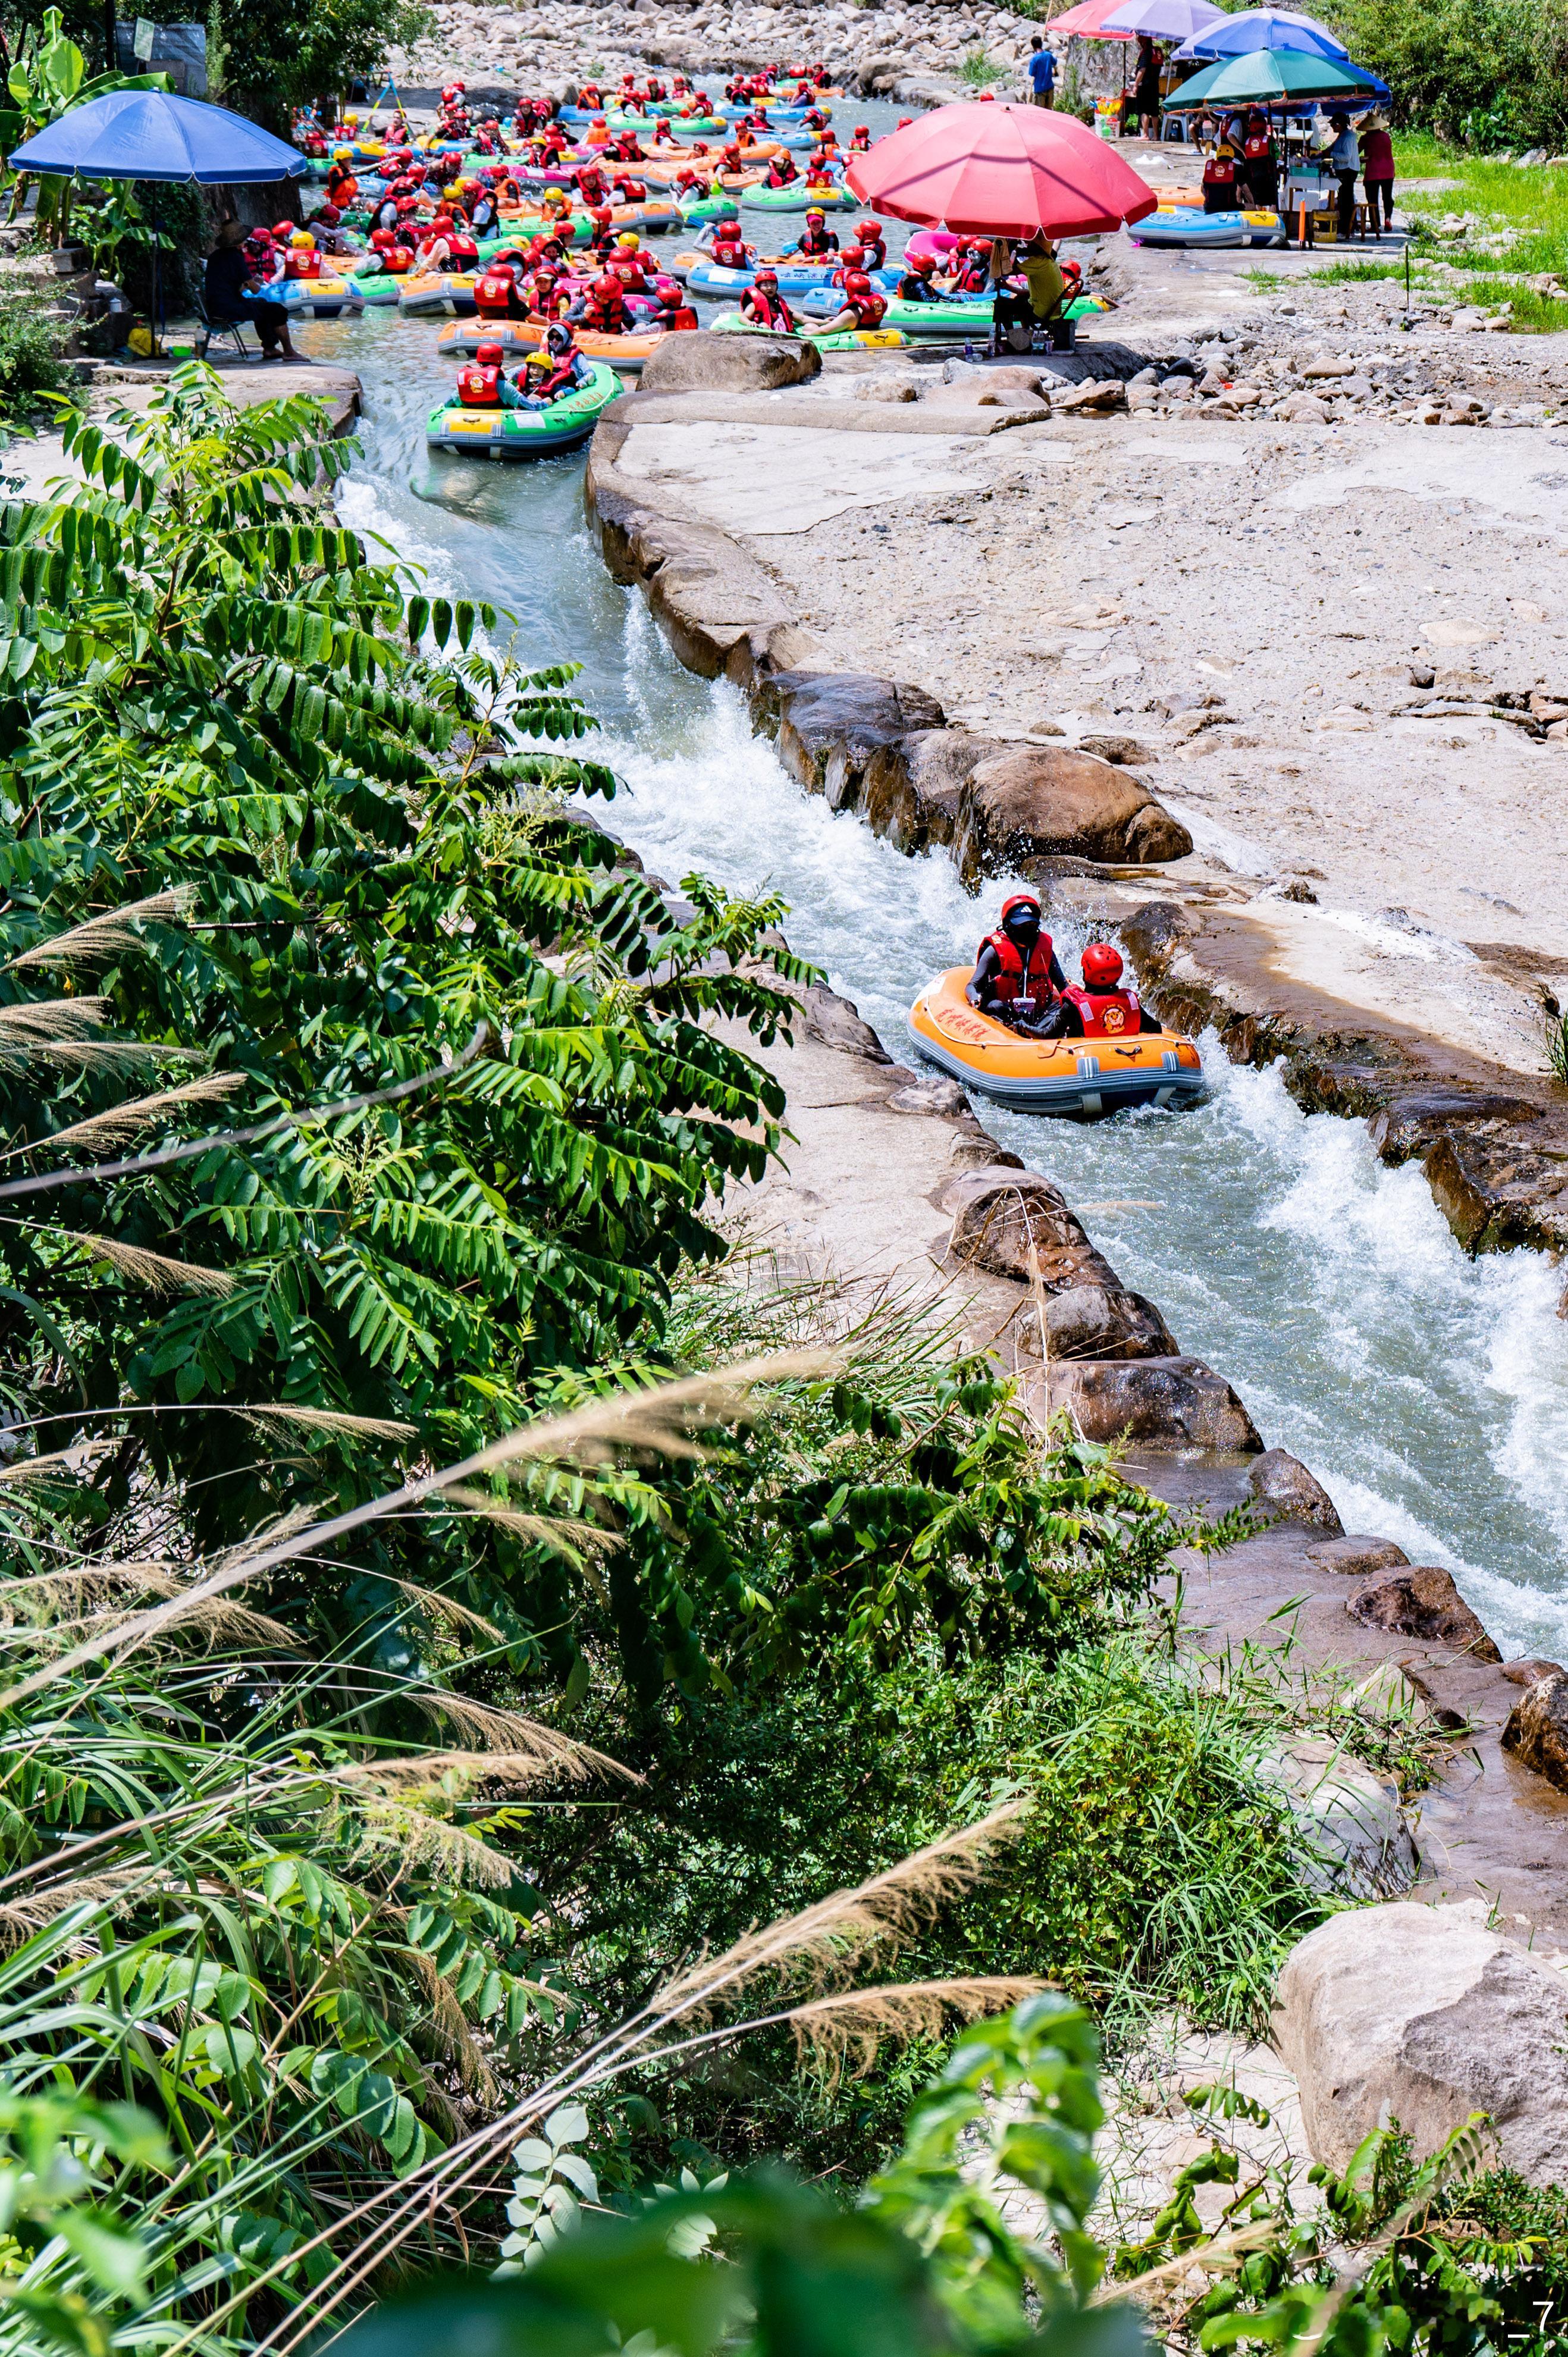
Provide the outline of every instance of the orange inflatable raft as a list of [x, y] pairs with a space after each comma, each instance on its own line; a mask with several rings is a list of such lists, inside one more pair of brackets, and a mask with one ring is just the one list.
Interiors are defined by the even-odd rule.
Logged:
[[963, 1083], [1019, 1111], [1091, 1117], [1132, 1105], [1187, 1106], [1198, 1101], [1206, 1090], [1201, 1058], [1192, 1040], [1168, 1031], [1062, 1040], [1029, 1039], [974, 1009], [964, 995], [973, 969], [962, 966], [946, 971], [922, 992], [912, 1007], [908, 1024], [919, 1054]]

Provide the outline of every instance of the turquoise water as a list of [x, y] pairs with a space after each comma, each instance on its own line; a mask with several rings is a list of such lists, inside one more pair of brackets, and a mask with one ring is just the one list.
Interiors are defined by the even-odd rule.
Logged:
[[[1232, 1069], [1214, 1051], [1210, 1102], [1187, 1115], [1144, 1111], [1090, 1127], [1031, 1121], [982, 1106], [988, 1126], [1078, 1200], [1150, 1199], [1159, 1209], [1089, 1215], [1090, 1231], [1128, 1282], [1159, 1301], [1179, 1341], [1234, 1381], [1268, 1441], [1310, 1462], [1333, 1493], [1348, 1526], [1396, 1536], [1416, 1560], [1447, 1564], [1505, 1650], [1562, 1652], [1568, 1643], [1568, 1326], [1555, 1314], [1561, 1278], [1546, 1261], [1521, 1254], [1468, 1262], [1438, 1216], [1419, 1169], [1383, 1170], [1358, 1124], [1299, 1114], [1274, 1073]], [[606, 753], [627, 783], [614, 822], [655, 870], [671, 879], [698, 866], [736, 890], [779, 889], [791, 904], [790, 935], [906, 1058], [905, 1009], [931, 972], [970, 955], [992, 905], [969, 899], [945, 858], [912, 862], [799, 790], [748, 727], [740, 697], [680, 670], [637, 596], [611, 583], [584, 523], [581, 452], [516, 469], [425, 451], [424, 422], [451, 378], [434, 350], [435, 328], [374, 312], [302, 329], [305, 348], [357, 369], [365, 385], [364, 455], [343, 489], [344, 514], [447, 588], [510, 608], [520, 652], [532, 662], [581, 662], [583, 693], [602, 718]]]

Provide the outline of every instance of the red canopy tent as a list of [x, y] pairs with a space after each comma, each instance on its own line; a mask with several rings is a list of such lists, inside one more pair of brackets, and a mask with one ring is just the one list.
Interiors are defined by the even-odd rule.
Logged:
[[1022, 239], [1040, 231], [1052, 239], [1089, 236], [1144, 218], [1157, 210], [1157, 197], [1113, 149], [1073, 116], [1024, 105], [965, 102], [936, 109], [850, 159], [847, 185], [867, 206], [902, 220], [966, 234]]

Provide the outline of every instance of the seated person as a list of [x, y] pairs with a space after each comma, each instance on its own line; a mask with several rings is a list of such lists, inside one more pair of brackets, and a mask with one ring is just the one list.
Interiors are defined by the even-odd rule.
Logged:
[[1060, 318], [1066, 282], [1050, 242], [1038, 234], [1025, 246], [1015, 263], [1015, 277], [1021, 277], [1024, 285], [1009, 284], [999, 290], [993, 309], [995, 338], [1017, 351], [1029, 350], [1036, 329], [1048, 328], [1054, 345], [1060, 339], [1070, 340], [1070, 329]]
[[283, 305], [263, 296], [253, 266], [243, 250], [246, 231], [238, 221], [229, 221], [220, 227], [214, 253], [207, 259], [203, 301], [209, 320], [216, 325], [248, 321], [258, 329], [263, 360], [300, 358], [291, 342], [288, 313]]
[[596, 277], [570, 306], [565, 316], [568, 321], [602, 335], [618, 335], [625, 332], [628, 325], [623, 287], [614, 274], [607, 271]]
[[519, 293], [516, 265], [498, 259], [491, 261], [476, 279], [473, 292], [477, 313], [483, 318], [527, 318], [530, 307]]
[[844, 272], [843, 307], [816, 332], [830, 333], [876, 328], [880, 326], [886, 312], [886, 300], [874, 287], [869, 277], [864, 271]]
[[854, 127], [851, 136], [851, 150], [855, 153], [868, 153], [871, 145], [869, 125], [858, 124]]
[[474, 360], [458, 371], [457, 391], [459, 404], [466, 407], [515, 409], [528, 404], [504, 374], [504, 350], [499, 342], [486, 341], [478, 345]]
[[1123, 962], [1118, 951], [1108, 943], [1095, 942], [1085, 948], [1081, 958], [1082, 985], [1066, 985], [1055, 1006], [1036, 1029], [1041, 1037], [1118, 1039], [1139, 1032], [1158, 1033], [1164, 1026], [1142, 1006], [1136, 991], [1122, 985]]
[[949, 264], [949, 292], [959, 296], [984, 295], [989, 289], [989, 243], [983, 240], [971, 240], [954, 250]]
[[1041, 903], [1033, 893], [1023, 891], [1009, 896], [1003, 905], [998, 925], [980, 944], [973, 975], [966, 988], [966, 997], [977, 1010], [1014, 1029], [1038, 1036], [1059, 992], [1066, 987], [1066, 975], [1055, 953], [1050, 935], [1043, 931]]
[[839, 242], [835, 234], [827, 229], [824, 211], [819, 207], [811, 207], [806, 211], [804, 227], [799, 239], [785, 252], [807, 262], [825, 262], [838, 255]]
[[765, 184], [768, 188], [779, 189], [793, 185], [800, 176], [792, 156], [786, 150], [782, 150], [769, 160]]
[[936, 258], [929, 253], [912, 259], [900, 277], [897, 292], [899, 299], [906, 302], [924, 303], [936, 302], [942, 299], [933, 283], [937, 267]]
[[757, 325], [783, 332], [794, 332], [796, 323], [789, 307], [779, 292], [777, 274], [773, 268], [758, 268], [753, 285], [741, 294], [738, 307], [742, 317]]
[[653, 309], [646, 315], [647, 325], [668, 331], [696, 329], [699, 324], [697, 314], [678, 282], [665, 274], [656, 277], [652, 290]]
[[548, 328], [542, 352], [531, 356], [523, 373], [527, 390], [518, 393], [513, 405], [541, 410], [591, 380], [591, 366], [575, 344], [569, 327], [557, 323]]

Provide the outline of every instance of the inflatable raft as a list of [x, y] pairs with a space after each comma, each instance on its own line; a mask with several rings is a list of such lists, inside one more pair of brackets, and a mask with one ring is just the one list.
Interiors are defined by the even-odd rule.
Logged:
[[1200, 1053], [1191, 1040], [1170, 1031], [1053, 1041], [1027, 1039], [973, 1008], [964, 995], [973, 969], [959, 966], [940, 975], [915, 1000], [908, 1028], [919, 1054], [961, 1082], [1019, 1111], [1091, 1117], [1131, 1105], [1187, 1106], [1201, 1099], [1205, 1086]]
[[[797, 332], [825, 352], [855, 350], [896, 350], [904, 348], [908, 340], [900, 330], [883, 327], [874, 329], [840, 329], [830, 333], [812, 327], [809, 322], [800, 322]], [[721, 313], [707, 323], [711, 331], [757, 335], [779, 333], [743, 318], [737, 311]]]
[[429, 447], [500, 459], [530, 459], [575, 447], [591, 436], [601, 412], [621, 391], [618, 380], [610, 368], [596, 363], [587, 383], [542, 410], [478, 409], [448, 403], [432, 412], [426, 425]]
[[[911, 338], [952, 338], [990, 334], [993, 307], [993, 296], [989, 296], [924, 302], [901, 301], [895, 296], [888, 298], [882, 326], [899, 329]], [[827, 288], [802, 297], [802, 307], [813, 317], [829, 317], [843, 305], [842, 289]]]
[[269, 289], [272, 298], [282, 303], [291, 313], [317, 317], [338, 317], [345, 308], [357, 308], [365, 299], [358, 279], [324, 275], [315, 279], [288, 280]]
[[[480, 341], [498, 343], [510, 357], [520, 357], [541, 349], [549, 323], [542, 320], [475, 320], [456, 319], [438, 333], [435, 350], [444, 356], [463, 357], [472, 356]], [[661, 329], [609, 336], [581, 328], [575, 330], [575, 341], [585, 358], [624, 373], [638, 373], [669, 331]]]
[[815, 207], [825, 211], [859, 210], [860, 200], [838, 183], [827, 187], [801, 179], [785, 188], [770, 188], [761, 184], [744, 190], [740, 200], [745, 209], [777, 213], [804, 212]]
[[1159, 247], [1187, 248], [1219, 247], [1282, 247], [1289, 242], [1284, 222], [1277, 211], [1244, 210], [1207, 213], [1196, 207], [1166, 207], [1132, 226], [1128, 232], [1135, 243]]
[[399, 311], [406, 316], [429, 316], [444, 312], [457, 317], [472, 317], [476, 308], [474, 293], [475, 278], [474, 273], [408, 274], [400, 283], [398, 300]]
[[[708, 299], [733, 299], [755, 283], [756, 271], [724, 268], [714, 264], [709, 257], [676, 257], [678, 263], [685, 259], [684, 281], [690, 292]], [[830, 290], [829, 273], [832, 265], [811, 265], [796, 263], [782, 263], [762, 266], [772, 267], [779, 293], [789, 299], [833, 292], [842, 302], [842, 288]], [[897, 272], [871, 273], [872, 284], [886, 292], [897, 283]], [[682, 274], [672, 268], [671, 274]]]

